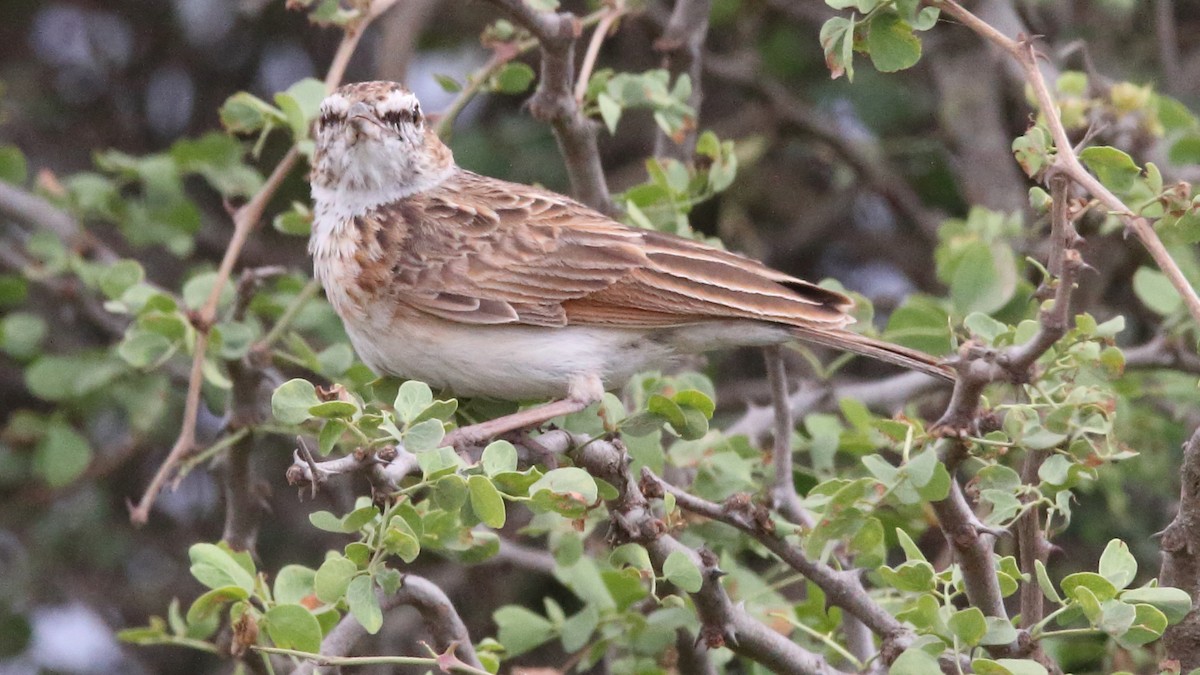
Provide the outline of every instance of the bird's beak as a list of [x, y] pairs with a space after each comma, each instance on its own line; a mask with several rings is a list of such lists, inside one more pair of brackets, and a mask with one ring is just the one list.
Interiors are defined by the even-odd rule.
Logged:
[[377, 118], [369, 106], [361, 102], [357, 102], [352, 105], [348, 111], [347, 118], [357, 132], [362, 133], [368, 129], [368, 125], [373, 125], [377, 127], [383, 126]]

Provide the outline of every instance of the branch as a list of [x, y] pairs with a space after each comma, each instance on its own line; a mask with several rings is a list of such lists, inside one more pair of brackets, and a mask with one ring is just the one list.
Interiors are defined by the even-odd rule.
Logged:
[[71, 215], [42, 198], [8, 182], [0, 181], [0, 214], [14, 220], [30, 224], [53, 233], [70, 248], [82, 252], [91, 252], [98, 262], [107, 263], [115, 262], [121, 258], [102, 242], [83, 229]]
[[746, 495], [735, 495], [721, 505], [701, 499], [663, 480], [645, 468], [642, 475], [666, 493], [671, 494], [682, 509], [731, 526], [751, 536], [773, 552], [786, 564], [812, 581], [826, 593], [828, 602], [852, 614], [885, 640], [902, 645], [897, 654], [913, 639], [914, 634], [872, 599], [863, 586], [858, 572], [840, 571], [822, 563], [810, 559], [799, 549], [790, 545], [776, 533], [767, 513], [761, 505], [754, 505]]
[[1189, 374], [1200, 374], [1200, 357], [1191, 351], [1180, 339], [1159, 335], [1142, 345], [1128, 348], [1124, 350], [1126, 369], [1153, 369], [1157, 368], [1178, 370]]
[[[453, 644], [457, 645], [460, 658], [469, 665], [476, 668], [481, 667], [475, 654], [466, 628], [450, 601], [438, 587], [424, 578], [405, 574], [402, 586], [395, 595], [389, 596], [382, 591], [377, 591], [381, 607], [384, 612], [406, 605], [412, 605], [418, 609], [439, 650], [446, 650]], [[367, 633], [365, 629], [351, 614], [347, 614], [326, 636], [322, 642], [320, 654], [325, 657], [346, 656]], [[316, 673], [316, 663], [306, 662], [293, 671], [293, 675], [308, 675]]]
[[390, 446], [376, 450], [358, 449], [348, 455], [335, 459], [319, 462], [313, 460], [306, 447], [301, 444], [301, 448], [293, 452], [293, 462], [286, 471], [286, 478], [290, 486], [311, 487], [312, 496], [332, 476], [344, 474], [361, 473], [365, 475], [377, 493], [390, 494], [399, 489], [399, 483], [407, 476], [419, 470], [417, 456], [400, 446]]
[[1194, 321], [1200, 325], [1200, 297], [1172, 258], [1148, 220], [1140, 216], [1096, 179], [1081, 163], [1063, 125], [1055, 100], [1038, 66], [1038, 56], [1029, 39], [1012, 40], [952, 0], [936, 0], [934, 4], [1007, 53], [1020, 64], [1026, 79], [1033, 90], [1054, 142], [1056, 153], [1052, 166], [1047, 170], [1050, 177], [1060, 172], [1078, 184], [1125, 224], [1127, 230], [1134, 233], [1183, 299]]
[[774, 479], [770, 488], [770, 501], [773, 507], [791, 522], [809, 528], [813, 526], [812, 517], [803, 507], [795, 490], [792, 447], [791, 443], [794, 423], [788, 400], [786, 366], [780, 346], [771, 346], [764, 349], [768, 380], [771, 388], [774, 420], [772, 456], [774, 465]]
[[573, 94], [574, 70], [574, 45], [582, 30], [582, 23], [571, 13], [537, 12], [522, 0], [489, 0], [518, 24], [534, 35], [540, 44], [542, 56], [538, 88], [529, 101], [530, 112], [534, 117], [551, 125], [566, 165], [574, 196], [582, 202], [602, 212], [611, 213], [613, 209], [599, 155], [596, 137], [597, 125], [583, 113]]
[[704, 60], [704, 71], [718, 78], [746, 89], [765, 101], [784, 126], [812, 136], [827, 145], [855, 170], [861, 179], [884, 198], [897, 211], [914, 224], [925, 237], [934, 242], [944, 216], [936, 210], [925, 207], [919, 195], [903, 178], [899, 171], [888, 162], [885, 154], [875, 139], [849, 138], [836, 121], [814, 109], [777, 81], [763, 76], [757, 62], [738, 64], [729, 59], [711, 56]]
[[[675, 80], [682, 74], [687, 74], [693, 87], [687, 102], [698, 118], [703, 99], [703, 92], [701, 84], [703, 47], [708, 30], [711, 0], [675, 0], [673, 11], [660, 38], [654, 42], [654, 49], [663, 54], [665, 65]], [[690, 161], [695, 150], [696, 130], [695, 125], [687, 131], [682, 143], [675, 141], [660, 128], [656, 128], [654, 155], [672, 157], [681, 161]]]
[[[472, 644], [468, 630], [450, 600], [439, 587], [423, 577], [408, 574], [403, 577], [402, 585], [395, 595], [388, 595], [381, 590], [377, 591], [381, 608], [385, 613], [402, 606], [412, 606], [417, 609], [439, 652], [444, 652], [454, 646], [456, 656], [470, 668], [482, 669]], [[347, 655], [361, 639], [367, 635], [367, 630], [348, 612], [322, 641], [320, 653], [324, 657], [342, 657]], [[293, 671], [293, 675], [316, 675], [318, 663], [307, 661]]]
[[[850, 398], [859, 401], [871, 409], [892, 412], [897, 408], [926, 393], [944, 388], [944, 383], [930, 376], [915, 372], [908, 372], [881, 380], [842, 384], [827, 382], [804, 383], [787, 399], [791, 416], [798, 418], [816, 410], [834, 407], [839, 399]], [[773, 406], [762, 406], [750, 405], [742, 417], [726, 428], [725, 435], [745, 435], [754, 440], [761, 438], [773, 425], [776, 415]]]
[[[299, 151], [293, 146], [277, 165], [258, 192], [233, 214], [234, 230], [219, 267], [209, 296], [192, 321], [197, 331], [181, 429], [167, 457], [156, 472], [137, 505], [129, 507], [131, 523], [139, 526], [147, 523], [154, 501], [181, 460], [194, 449], [196, 416], [198, 411], [210, 330], [216, 318], [217, 304], [250, 234], [260, 222], [266, 207], [299, 159]], [[355, 24], [347, 27], [325, 79], [326, 89], [331, 91], [341, 81], [350, 57], [368, 24], [397, 0], [373, 0], [363, 17]]]
[[628, 468], [627, 458], [619, 443], [583, 437], [563, 431], [553, 431], [538, 437], [538, 442], [550, 451], [561, 452], [577, 447], [573, 454], [575, 461], [592, 475], [608, 482], [618, 490], [618, 496], [607, 502], [611, 521], [611, 537], [617, 542], [637, 542], [644, 546], [656, 568], [660, 569], [667, 557], [674, 553], [684, 554], [701, 571], [702, 585], [699, 591], [690, 594], [702, 623], [701, 638], [709, 648], [725, 646], [735, 652], [767, 667], [773, 672], [787, 674], [839, 674], [824, 658], [801, 647], [750, 616], [741, 605], [732, 602], [719, 581], [724, 572], [718, 569], [716, 556], [707, 550], [694, 551], [665, 532], [665, 525], [654, 516], [647, 497]]
[[1196, 609], [1200, 604], [1200, 428], [1197, 429], [1183, 447], [1183, 457], [1180, 469], [1181, 489], [1178, 512], [1170, 524], [1160, 533], [1163, 556], [1159, 577], [1161, 585], [1178, 587], [1190, 594], [1193, 600], [1193, 610], [1179, 623], [1169, 627], [1164, 634], [1163, 641], [1168, 659], [1178, 660], [1183, 673], [1200, 667], [1200, 613]]

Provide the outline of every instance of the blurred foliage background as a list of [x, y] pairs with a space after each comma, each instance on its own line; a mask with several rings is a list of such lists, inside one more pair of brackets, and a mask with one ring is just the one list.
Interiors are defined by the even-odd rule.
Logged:
[[[816, 35], [833, 12], [819, 3], [782, 0], [713, 0], [703, 65], [701, 126], [734, 141], [741, 169], [730, 188], [691, 211], [693, 228], [784, 271], [809, 279], [832, 277], [869, 300], [881, 330], [916, 293], [945, 294], [933, 260], [940, 224], [980, 205], [1017, 217], [1005, 235], [1019, 254], [1044, 259], [1027, 196], [1030, 184], [1012, 158], [1010, 144], [1031, 121], [1020, 73], [964, 30], [930, 32], [921, 63], [907, 72], [884, 75], [860, 66], [853, 81], [831, 79]], [[172, 597], [194, 597], [204, 589], [187, 573], [186, 546], [219, 538], [223, 522], [220, 481], [211, 471], [192, 471], [161, 499], [145, 528], [131, 527], [125, 504], [139, 495], [176, 435], [184, 384], [178, 368], [142, 375], [102, 371], [80, 361], [62, 364], [60, 391], [30, 382], [27, 369], [43, 355], [83, 357], [114, 342], [113, 323], [77, 281], [25, 281], [19, 255], [0, 256], [0, 311], [7, 312], [0, 375], [0, 673], [222, 672], [216, 657], [118, 645], [111, 633], [162, 612]], [[339, 40], [338, 30], [312, 27], [304, 15], [267, 0], [8, 0], [0, 5], [0, 144], [17, 148], [25, 159], [0, 156], [0, 168], [49, 195], [89, 195], [80, 172], [137, 173], [120, 191], [180, 190], [166, 217], [149, 198], [142, 212], [88, 218], [89, 232], [123, 256], [138, 258], [152, 281], [170, 289], [216, 266], [231, 227], [223, 199], [202, 173], [122, 164], [123, 158], [182, 152], [176, 142], [219, 128], [218, 109], [230, 95], [244, 90], [266, 99], [304, 77], [321, 77]], [[1083, 71], [1095, 82], [1144, 82], [1194, 108], [1200, 100], [1200, 3], [1196, 0], [1096, 0], [985, 2], [973, 6], [990, 23], [1042, 35], [1054, 67]], [[1105, 472], [1083, 494], [1051, 565], [1060, 574], [1088, 565], [1112, 537], [1126, 538], [1147, 571], [1158, 568], [1153, 533], [1169, 522], [1178, 490], [1179, 444], [1200, 419], [1193, 378], [1123, 379], [1120, 439], [1142, 455]], [[435, 76], [462, 78], [488, 60], [479, 34], [497, 15], [489, 4], [451, 0], [404, 0], [370, 29], [349, 67], [347, 80], [403, 80], [433, 112], [452, 101]], [[457, 119], [450, 142], [460, 165], [485, 174], [566, 191], [568, 183], [550, 130], [521, 109], [526, 96], [495, 93], [478, 96]], [[1123, 314], [1122, 344], [1151, 340], [1162, 316], [1139, 300], [1129, 280], [1147, 257], [1139, 247], [1087, 220], [1089, 273], [1083, 279], [1077, 303], [1102, 321]], [[283, 438], [257, 457], [268, 516], [257, 549], [263, 570], [294, 561], [315, 567], [340, 538], [308, 527], [309, 506], [282, 482], [292, 446]], [[511, 555], [474, 567], [422, 560], [415, 569], [445, 587], [476, 635], [490, 634], [493, 608], [541, 596], [549, 579]], [[601, 155], [614, 192], [643, 183], [656, 132], [651, 114], [634, 110], [622, 117], [619, 134], [600, 133]], [[653, 1], [625, 19], [600, 53], [600, 67], [637, 72], [662, 65], [655, 46], [670, 4]], [[735, 419], [748, 401], [765, 401], [767, 388], [757, 353], [719, 354], [703, 365], [716, 383], [719, 419]], [[1103, 141], [1155, 160], [1175, 179], [1195, 180], [1198, 170], [1189, 154], [1173, 155], [1156, 130], [1116, 114], [1098, 131]], [[305, 239], [265, 226], [255, 233], [242, 256], [242, 267], [277, 265], [307, 275]], [[39, 251], [39, 238], [24, 224], [0, 216], [0, 248]], [[296, 170], [273, 201], [271, 214], [308, 198], [304, 175]], [[380, 652], [410, 651], [413, 616], [378, 637]], [[50, 448], [83, 443], [83, 467], [62, 477]], [[344, 513], [354, 501], [348, 485], [318, 495], [318, 506]], [[217, 178], [235, 182], [224, 195], [237, 202], [259, 178], [229, 171]], [[301, 325], [328, 327], [330, 342], [340, 338], [326, 306], [315, 306]], [[860, 359], [838, 373], [851, 381], [887, 371]], [[287, 149], [285, 139], [271, 138], [256, 165], [268, 168]], [[220, 411], [201, 410], [200, 443], [217, 435]], [[175, 224], [153, 236], [136, 233], [164, 218]], [[571, 595], [551, 580], [551, 594], [569, 605]], [[793, 356], [793, 371], [812, 374], [804, 358]], [[563, 8], [586, 14], [588, 3], [566, 1]], [[281, 298], [297, 292], [282, 281]]]

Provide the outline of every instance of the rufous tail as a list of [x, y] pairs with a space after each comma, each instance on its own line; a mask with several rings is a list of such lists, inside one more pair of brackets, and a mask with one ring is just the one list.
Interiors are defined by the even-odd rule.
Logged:
[[841, 329], [829, 329], [815, 330], [793, 325], [792, 332], [800, 340], [832, 348], [851, 352], [928, 374], [945, 380], [954, 381], [956, 377], [955, 370], [937, 358], [916, 350], [879, 340]]

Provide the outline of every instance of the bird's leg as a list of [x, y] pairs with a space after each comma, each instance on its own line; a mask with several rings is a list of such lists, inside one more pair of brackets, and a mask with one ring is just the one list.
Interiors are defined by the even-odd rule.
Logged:
[[491, 420], [458, 429], [450, 433], [443, 442], [456, 447], [481, 445], [499, 435], [509, 432], [538, 426], [554, 418], [579, 412], [602, 399], [604, 391], [603, 384], [596, 374], [573, 376], [569, 383], [568, 397]]

